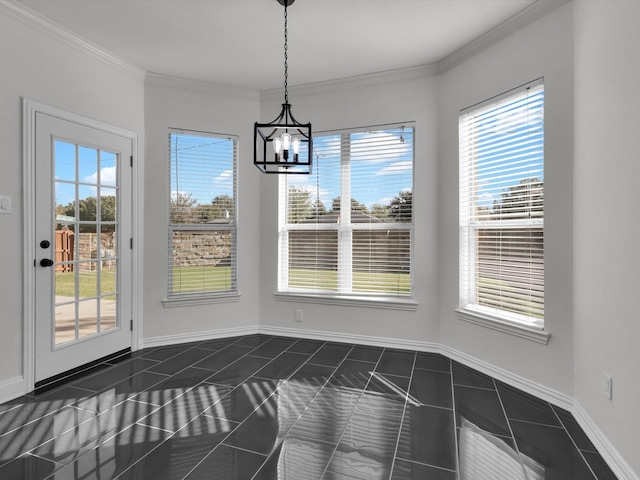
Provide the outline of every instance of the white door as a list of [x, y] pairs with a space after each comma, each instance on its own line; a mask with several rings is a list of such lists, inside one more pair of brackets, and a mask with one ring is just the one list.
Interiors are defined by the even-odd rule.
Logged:
[[35, 383], [39, 382], [114, 353], [131, 347], [132, 207], [132, 189], [130, 160], [132, 153], [132, 139], [37, 111], [35, 119], [35, 258], [34, 262], [35, 334]]

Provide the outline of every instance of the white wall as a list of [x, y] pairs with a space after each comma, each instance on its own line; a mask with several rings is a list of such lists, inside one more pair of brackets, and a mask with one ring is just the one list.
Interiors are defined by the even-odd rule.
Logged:
[[0, 98], [0, 143], [2, 150], [0, 177], [0, 194], [12, 196], [13, 214], [0, 215], [0, 263], [2, 270], [0, 277], [0, 323], [2, 330], [0, 341], [0, 384], [22, 376], [23, 344], [23, 294], [22, 290], [23, 264], [22, 137], [22, 98], [24, 97], [54, 106], [67, 111], [142, 134], [143, 130], [143, 80], [141, 76], [115, 67], [24, 23], [0, 9]]
[[[436, 78], [422, 75], [417, 78], [408, 78], [334, 83], [307, 88], [290, 89], [289, 98], [293, 113], [299, 121], [312, 123], [314, 132], [408, 121], [415, 121], [414, 221], [415, 225], [415, 297], [420, 307], [414, 312], [343, 306], [283, 302], [275, 300], [273, 295], [277, 288], [277, 175], [265, 175], [261, 177], [261, 226], [260, 287], [261, 325], [266, 327], [297, 328], [307, 331], [331, 332], [336, 335], [360, 335], [421, 341], [436, 341], [438, 334], [438, 301], [436, 213], [437, 209], [437, 159]], [[275, 118], [281, 109], [282, 95], [271, 92], [262, 100], [261, 113], [264, 120]], [[302, 309], [304, 322], [294, 323], [295, 309]]]
[[[259, 290], [257, 270], [259, 254], [259, 194], [259, 171], [253, 166], [252, 153], [253, 123], [258, 119], [259, 107], [258, 93], [150, 74], [147, 79], [145, 90], [146, 145], [144, 244], [143, 248], [145, 265], [143, 342], [162, 342], [162, 337], [187, 337], [212, 331], [258, 325], [258, 294]], [[169, 127], [240, 136], [239, 145], [238, 185], [239, 191], [238, 222], [238, 270], [240, 299], [236, 302], [165, 308], [162, 302], [167, 296], [167, 263], [168, 255], [167, 240], [169, 184], [168, 175], [168, 131]]]
[[[574, 337], [575, 341], [575, 399], [616, 447], [633, 469], [640, 474], [640, 317], [637, 300], [640, 289], [640, 190], [636, 182], [640, 176], [640, 59], [637, 48], [640, 43], [640, 2], [616, 1], [600, 2], [575, 2], [575, 243], [574, 257], [575, 303]], [[605, 371], [613, 377], [613, 400], [609, 401], [603, 393]]]
[[[572, 119], [573, 103], [572, 10], [568, 3], [551, 13], [511, 35], [442, 75], [440, 79], [440, 128], [439, 217], [437, 226], [440, 246], [441, 342], [453, 349], [571, 397], [573, 391], [572, 258], [572, 172], [573, 138]], [[460, 110], [540, 77], [544, 77], [545, 91], [545, 327], [552, 335], [548, 346], [456, 319], [453, 311], [458, 305], [458, 119]]]

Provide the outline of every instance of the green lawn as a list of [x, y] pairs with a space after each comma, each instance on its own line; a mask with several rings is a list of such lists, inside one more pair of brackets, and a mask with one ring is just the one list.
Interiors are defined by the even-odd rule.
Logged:
[[[410, 275], [407, 273], [391, 273], [369, 272], [353, 271], [353, 291], [356, 292], [368, 293], [372, 292], [408, 295], [411, 293]], [[333, 270], [289, 269], [289, 286], [296, 288], [312, 288], [330, 290], [337, 290], [338, 281], [337, 276], [337, 271]]]
[[174, 267], [172, 281], [172, 293], [177, 294], [181, 293], [200, 292], [204, 291], [208, 292], [225, 291], [230, 290], [233, 286], [231, 274], [231, 267], [226, 266], [224, 267], [218, 266], [214, 267], [209, 266], [205, 267]]
[[[207, 291], [225, 291], [232, 288], [231, 267], [174, 267], [173, 274], [173, 294]], [[353, 292], [373, 292], [399, 294], [410, 294], [410, 274], [353, 272]], [[337, 290], [337, 271], [301, 269], [291, 269], [289, 273], [290, 286], [301, 288], [317, 288], [329, 290]], [[79, 278], [80, 298], [92, 297], [97, 296], [97, 271], [79, 271]], [[56, 295], [61, 296], [75, 297], [75, 272], [56, 273]], [[104, 269], [101, 273], [101, 295], [116, 292], [116, 278], [115, 271]]]
[[[494, 307], [535, 318], [544, 319], [543, 299], [531, 300], [528, 295], [519, 295], [522, 289], [513, 286], [507, 282], [482, 277], [478, 279], [478, 291], [482, 292], [479, 296], [479, 304], [488, 307]], [[491, 294], [490, 291], [497, 291], [508, 292], [512, 294], [512, 305], [504, 305], [500, 296]]]
[[[97, 271], [79, 271], [79, 298], [93, 297], [98, 296], [97, 281]], [[55, 291], [57, 296], [75, 297], [75, 272], [55, 273], [56, 286]], [[103, 295], [116, 292], [116, 274], [115, 270], [101, 270], [101, 282], [100, 295]]]

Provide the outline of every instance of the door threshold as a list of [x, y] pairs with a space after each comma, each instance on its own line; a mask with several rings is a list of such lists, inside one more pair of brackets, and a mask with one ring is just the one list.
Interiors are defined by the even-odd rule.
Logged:
[[42, 380], [35, 383], [33, 394], [38, 395], [93, 372], [100, 370], [106, 362], [116, 363], [129, 358], [132, 349], [127, 348], [93, 361], [67, 371]]

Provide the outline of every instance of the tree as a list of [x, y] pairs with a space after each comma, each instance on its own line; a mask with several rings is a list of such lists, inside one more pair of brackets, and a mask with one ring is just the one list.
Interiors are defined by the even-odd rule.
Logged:
[[314, 214], [316, 216], [324, 215], [328, 213], [324, 204], [320, 199], [316, 199], [314, 203], [313, 202]]
[[210, 205], [203, 205], [207, 213], [206, 219], [202, 220], [206, 222], [223, 222], [234, 218], [234, 198], [225, 194], [223, 195], [218, 195], [212, 200]]
[[515, 219], [543, 217], [543, 182], [536, 177], [523, 179], [519, 183], [504, 189], [499, 200], [494, 200], [492, 215], [494, 219]]
[[195, 208], [197, 201], [192, 198], [192, 194], [188, 193], [183, 193], [177, 192], [171, 196], [170, 222], [173, 224], [186, 224], [197, 223], [197, 212]]
[[402, 191], [393, 199], [391, 201], [389, 205], [389, 216], [393, 221], [400, 222], [412, 222], [412, 191]]
[[[360, 212], [368, 214], [369, 212], [366, 206], [355, 199], [351, 197], [351, 212]], [[333, 199], [332, 203], [331, 212], [339, 212], [341, 207], [341, 197], [337, 197]]]
[[290, 185], [288, 193], [288, 223], [300, 223], [307, 219], [311, 218], [315, 215], [316, 207], [312, 201], [310, 192], [306, 190], [298, 188]]
[[387, 205], [375, 204], [371, 207], [371, 216], [381, 220], [387, 220], [389, 217], [389, 206]]
[[[96, 233], [96, 229], [94, 225], [83, 224], [82, 222], [97, 222], [98, 201], [96, 197], [88, 197], [78, 201], [78, 209], [77, 213], [75, 202], [69, 202], [66, 206], [58, 205], [56, 208], [56, 215], [60, 215], [75, 218], [81, 222], [80, 227], [80, 232], [91, 232]], [[100, 197], [100, 222], [115, 222], [116, 218], [116, 196], [105, 195]], [[101, 226], [102, 233], [115, 231], [115, 225], [111, 224]]]

